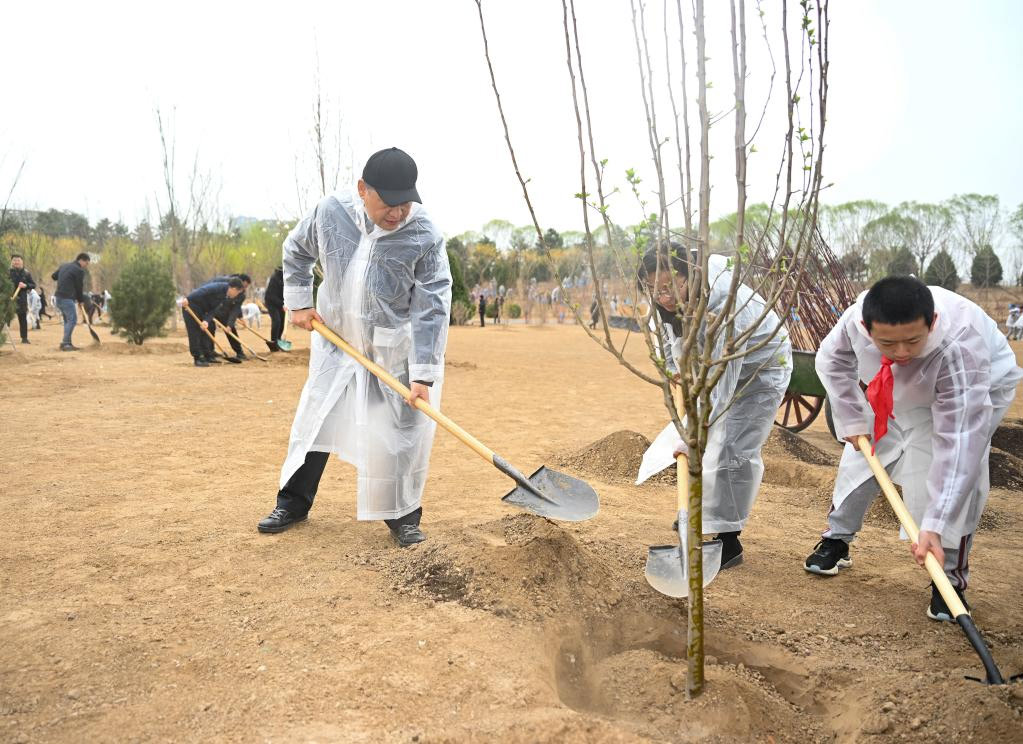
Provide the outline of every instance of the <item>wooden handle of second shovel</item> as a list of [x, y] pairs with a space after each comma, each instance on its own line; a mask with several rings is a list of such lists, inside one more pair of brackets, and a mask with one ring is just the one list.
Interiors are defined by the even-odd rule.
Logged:
[[10, 299], [15, 300], [23, 287], [19, 286], [15, 290]]
[[[919, 529], [893, 484], [887, 472], [876, 455], [872, 453], [872, 446], [867, 436], [860, 436], [857, 441], [860, 450], [866, 459], [885, 496], [911, 541], [917, 543], [919, 538]], [[954, 617], [969, 613], [954, 590], [941, 565], [932, 553], [928, 552], [925, 559], [925, 568]]]
[[[385, 369], [368, 358], [319, 321], [312, 320], [312, 328], [357, 361], [389, 387], [407, 400], [412, 392]], [[431, 405], [420, 399], [416, 399], [415, 406], [490, 463], [494, 464], [495, 453]]]
[[266, 360], [255, 352], [250, 346], [246, 344], [222, 322], [219, 319], [215, 318], [214, 319], [218, 327], [222, 329], [225, 334], [235, 340], [254, 357], [262, 361]]

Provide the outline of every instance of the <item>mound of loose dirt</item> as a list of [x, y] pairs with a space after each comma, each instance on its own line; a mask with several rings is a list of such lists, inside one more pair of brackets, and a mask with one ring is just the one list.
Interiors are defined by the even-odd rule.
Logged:
[[[273, 364], [280, 366], [297, 366], [308, 367], [310, 354], [309, 349], [295, 349], [288, 352], [278, 352], [270, 354], [270, 358]], [[259, 349], [259, 354], [269, 353], [268, 350]]]
[[[559, 466], [566, 467], [598, 477], [606, 482], [625, 481], [634, 483], [644, 454], [651, 442], [643, 435], [633, 431], [623, 430], [613, 433], [571, 454], [553, 457]], [[650, 478], [647, 482], [666, 484], [676, 484], [675, 468], [668, 468]]]
[[993, 446], [990, 453], [989, 461], [990, 483], [991, 487], [1015, 490], [1023, 489], [1023, 462], [1020, 458]]
[[774, 426], [763, 449], [763, 457], [783, 457], [789, 459], [794, 459], [807, 464], [837, 467], [839, 459], [808, 442], [798, 435], [782, 428]]
[[1018, 458], [1023, 458], [1023, 425], [1018, 424], [1008, 424], [1003, 422], [997, 429], [992, 438], [992, 446], [1008, 453]]
[[383, 569], [403, 589], [441, 601], [455, 601], [469, 607], [487, 610], [499, 616], [536, 617], [565, 613], [583, 605], [590, 609], [616, 603], [620, 594], [610, 579], [611, 571], [596, 554], [579, 544], [573, 536], [548, 520], [520, 514], [450, 534], [434, 533], [430, 541], [414, 550], [397, 553]]

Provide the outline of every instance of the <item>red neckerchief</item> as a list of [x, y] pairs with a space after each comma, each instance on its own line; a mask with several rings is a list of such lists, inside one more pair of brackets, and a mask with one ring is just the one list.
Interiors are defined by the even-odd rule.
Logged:
[[866, 396], [875, 416], [874, 423], [874, 443], [872, 447], [872, 454], [876, 449], [876, 444], [888, 431], [888, 417], [894, 418], [893, 412], [893, 390], [894, 380], [891, 368], [892, 360], [882, 355], [880, 370], [867, 387]]

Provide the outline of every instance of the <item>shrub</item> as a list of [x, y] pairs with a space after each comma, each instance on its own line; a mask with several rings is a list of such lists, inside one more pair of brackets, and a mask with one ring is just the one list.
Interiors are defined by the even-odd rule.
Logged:
[[513, 319], [517, 319], [521, 317], [522, 313], [522, 309], [520, 305], [516, 304], [510, 304], [507, 308], [507, 314], [509, 318]]
[[130, 342], [139, 345], [147, 338], [163, 335], [163, 326], [175, 307], [176, 292], [169, 265], [147, 252], [141, 252], [125, 267], [111, 291], [110, 310], [112, 329]]
[[465, 285], [462, 267], [459, 257], [450, 250], [447, 253], [452, 281], [452, 303], [461, 302], [469, 304], [469, 296], [468, 291]]
[[496, 300], [488, 300], [485, 310], [485, 317], [489, 319], [495, 319], [497, 316], [497, 305]]
[[453, 301], [451, 312], [451, 325], [466, 325], [473, 317], [476, 311], [471, 304], [467, 302], [457, 301]]
[[926, 269], [924, 280], [928, 285], [939, 286], [951, 291], [956, 291], [961, 281], [956, 268], [955, 263], [950, 254], [944, 250], [940, 250]]
[[14, 291], [14, 287], [10, 280], [8, 270], [4, 267], [0, 267], [0, 346], [6, 343], [7, 339], [6, 332], [12, 319], [14, 318], [16, 309], [16, 301], [11, 299], [11, 297]]
[[1001, 282], [1003, 274], [1001, 262], [990, 245], [984, 245], [979, 249], [974, 257], [971, 268], [971, 281], [975, 286], [984, 287], [995, 286]]

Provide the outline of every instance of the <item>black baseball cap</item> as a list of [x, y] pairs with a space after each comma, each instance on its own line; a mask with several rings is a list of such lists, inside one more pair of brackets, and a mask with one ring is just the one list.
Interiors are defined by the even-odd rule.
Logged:
[[383, 201], [390, 206], [396, 206], [412, 201], [423, 203], [415, 187], [418, 174], [416, 163], [408, 154], [397, 148], [393, 147], [375, 152], [367, 161], [364, 167], [362, 180], [376, 191]]

